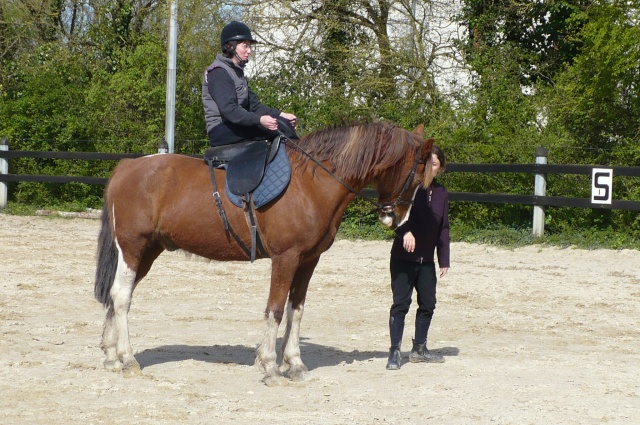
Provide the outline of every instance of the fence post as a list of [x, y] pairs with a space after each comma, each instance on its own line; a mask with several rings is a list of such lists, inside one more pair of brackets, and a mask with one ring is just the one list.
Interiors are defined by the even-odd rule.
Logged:
[[169, 146], [165, 138], [163, 137], [162, 141], [159, 143], [158, 148], [158, 153], [164, 154], [169, 152]]
[[[534, 205], [533, 210], [533, 226], [532, 233], [534, 237], [540, 237], [544, 235], [545, 215], [544, 206], [538, 205]], [[546, 175], [542, 174], [536, 174], [535, 179], [534, 196], [546, 196]], [[542, 147], [536, 148], [536, 164], [547, 164], [548, 150]]]
[[[5, 208], [7, 204], [8, 192], [7, 182], [2, 181], [4, 182], [0, 182], [0, 209]], [[0, 174], [8, 174], [8, 160], [5, 158], [0, 158]], [[0, 140], [0, 150], [4, 151], [8, 151], [9, 147], [6, 137]]]

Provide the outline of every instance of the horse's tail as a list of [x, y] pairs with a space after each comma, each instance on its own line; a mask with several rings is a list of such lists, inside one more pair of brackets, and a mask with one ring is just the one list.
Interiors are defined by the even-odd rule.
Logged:
[[113, 302], [110, 293], [114, 281], [118, 263], [118, 252], [115, 243], [110, 222], [106, 192], [101, 217], [101, 226], [98, 239], [97, 259], [97, 263], [94, 292], [95, 298], [106, 307], [110, 306]]

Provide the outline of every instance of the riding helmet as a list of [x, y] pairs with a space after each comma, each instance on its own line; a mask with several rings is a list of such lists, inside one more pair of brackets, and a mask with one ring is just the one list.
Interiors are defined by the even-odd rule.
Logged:
[[224, 27], [221, 33], [221, 46], [223, 46], [227, 43], [231, 41], [249, 41], [253, 43], [258, 42], [252, 36], [251, 32], [248, 26], [241, 22], [237, 21], [232, 21]]

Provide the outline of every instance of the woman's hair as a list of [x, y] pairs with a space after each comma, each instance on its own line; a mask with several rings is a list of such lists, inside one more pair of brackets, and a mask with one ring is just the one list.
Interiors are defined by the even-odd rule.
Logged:
[[238, 40], [234, 40], [226, 43], [222, 46], [222, 55], [228, 58], [232, 58], [234, 55], [235, 49], [237, 45], [239, 42]]
[[432, 149], [431, 153], [436, 155], [440, 163], [440, 169], [443, 173], [446, 169], [446, 160], [445, 156], [443, 152], [439, 147], [434, 145]]

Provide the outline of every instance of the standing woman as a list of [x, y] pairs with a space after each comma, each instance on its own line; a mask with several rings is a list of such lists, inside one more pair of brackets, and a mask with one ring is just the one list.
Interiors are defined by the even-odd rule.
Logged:
[[418, 188], [410, 212], [408, 220], [396, 229], [396, 236], [392, 246], [390, 263], [391, 285], [393, 296], [393, 303], [390, 309], [389, 325], [391, 345], [386, 369], [395, 370], [401, 368], [401, 347], [406, 315], [411, 305], [413, 288], [416, 288], [418, 307], [415, 320], [415, 336], [409, 362], [423, 362], [440, 363], [444, 362], [444, 357], [428, 351], [426, 344], [428, 332], [436, 304], [436, 288], [437, 280], [434, 254], [437, 250], [440, 279], [446, 275], [450, 266], [450, 244], [448, 210], [448, 190], [436, 181], [435, 177], [444, 171], [446, 164], [444, 153], [435, 145], [432, 150], [432, 174], [434, 178], [430, 186]]
[[211, 146], [235, 143], [245, 140], [272, 139], [278, 135], [279, 131], [289, 138], [298, 139], [295, 129], [297, 119], [295, 115], [262, 104], [251, 90], [244, 74], [244, 68], [253, 52], [255, 41], [249, 28], [243, 22], [233, 21], [224, 27], [221, 33], [221, 45], [222, 53], [217, 55], [215, 61], [205, 70], [202, 87], [202, 96], [207, 133]]

